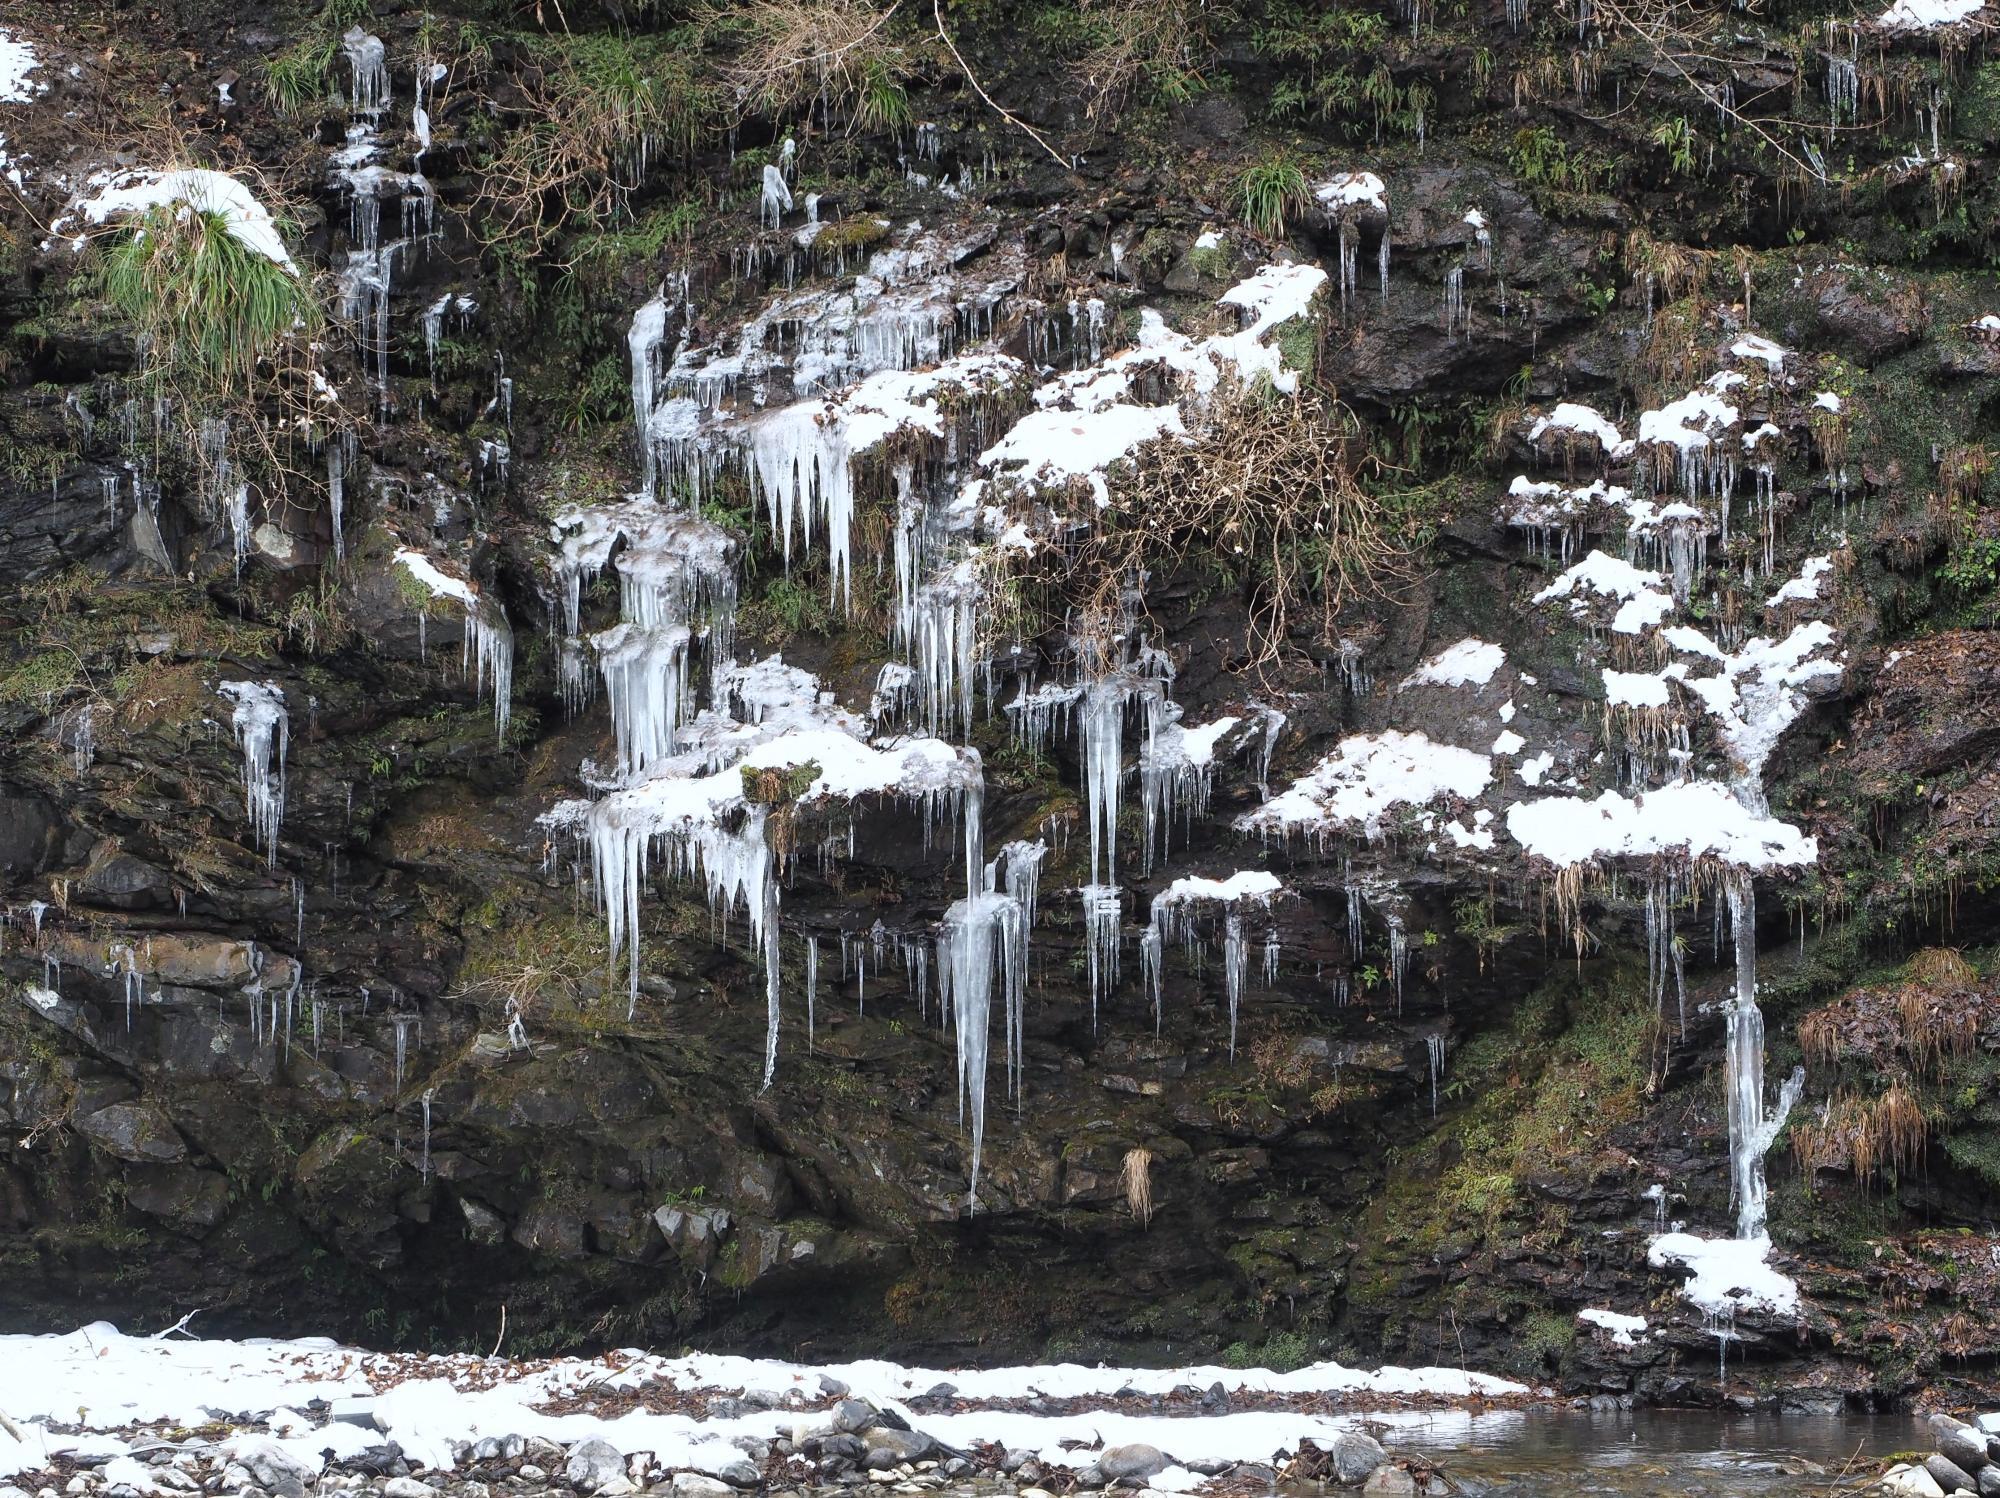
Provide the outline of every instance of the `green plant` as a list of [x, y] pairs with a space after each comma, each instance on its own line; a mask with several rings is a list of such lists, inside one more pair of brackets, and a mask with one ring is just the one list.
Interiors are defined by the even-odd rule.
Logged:
[[247, 395], [259, 360], [271, 354], [280, 341], [297, 335], [309, 342], [322, 320], [321, 308], [299, 274], [240, 241], [221, 212], [162, 204], [120, 230], [105, 258], [102, 281], [105, 297], [139, 332], [153, 364], [185, 398]]
[[273, 105], [283, 114], [297, 115], [324, 102], [331, 93], [333, 63], [339, 51], [334, 33], [323, 31], [302, 39], [270, 59], [265, 65], [264, 88]]
[[1266, 238], [1282, 238], [1289, 221], [1307, 211], [1313, 201], [1305, 172], [1297, 161], [1287, 156], [1269, 156], [1246, 168], [1238, 177], [1236, 191], [1239, 218], [1254, 232]]
[[1695, 176], [1698, 141], [1692, 126], [1685, 117], [1677, 117], [1656, 125], [1649, 135], [1653, 143], [1667, 152], [1670, 168], [1677, 176]]

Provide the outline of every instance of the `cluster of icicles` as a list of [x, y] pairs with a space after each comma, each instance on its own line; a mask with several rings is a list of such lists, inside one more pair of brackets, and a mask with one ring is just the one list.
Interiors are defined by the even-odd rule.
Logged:
[[[1001, 410], [1022, 405], [1036, 371], [980, 341], [1012, 294], [1020, 268], [1004, 249], [965, 269], [965, 243], [909, 231], [842, 289], [781, 294], [726, 347], [697, 347], [689, 283], [673, 282], [636, 312], [629, 334], [633, 406], [643, 461], [642, 490], [623, 502], [565, 512], [553, 524], [564, 701], [577, 712], [602, 690], [617, 744], [615, 765], [585, 768], [595, 798], [564, 802], [547, 815], [552, 851], [581, 846], [634, 1011], [641, 995], [640, 900], [654, 869], [700, 883], [720, 924], [741, 916], [764, 975], [767, 1004], [766, 1086], [776, 1066], [784, 958], [779, 921], [783, 869], [773, 822], [793, 809], [883, 798], [921, 807], [927, 838], [957, 835], [965, 884], [929, 942], [900, 943], [917, 988], [936, 971], [940, 1021], [954, 1033], [975, 1206], [985, 1131], [990, 1034], [1002, 1040], [1008, 1096], [1020, 1096], [1024, 1005], [1045, 843], [1015, 840], [987, 860], [982, 835], [983, 770], [977, 752], [946, 739], [971, 728], [979, 686], [1031, 749], [1074, 731], [1084, 772], [1091, 878], [1079, 891], [1095, 1007], [1117, 981], [1124, 920], [1115, 841], [1129, 752], [1136, 761], [1146, 871], [1167, 854], [1178, 830], [1206, 812], [1218, 744], [1253, 751], [1262, 784], [1284, 715], [1261, 705], [1197, 728], [1182, 725], [1169, 659], [1122, 618], [1097, 633], [1118, 643], [1079, 660], [1073, 681], [1036, 685], [1021, 665], [1027, 652], [992, 648], [992, 576], [1008, 545], [1032, 546], [993, 498], [1009, 480]], [[856, 564], [850, 542], [860, 462], [896, 437], [898, 458], [865, 471], [894, 485], [893, 579], [892, 650], [867, 715], [839, 708], [813, 677], [781, 661], [736, 659], [737, 542], [697, 510], [722, 467], [736, 465], [765, 509], [783, 562], [823, 547], [835, 605], [846, 606]], [[1233, 292], [1245, 331], [1197, 343], [1149, 320], [1137, 352], [1101, 360], [1102, 306], [1029, 309], [1033, 346], [1071, 369], [1032, 392], [1032, 401], [1082, 436], [1064, 474], [1102, 486], [1101, 468], [1154, 431], [1181, 429], [1181, 408], [1231, 370], [1284, 374], [1264, 335], [1305, 310], [1324, 275], [1312, 267], [1278, 267]], [[1274, 882], [1162, 895], [1139, 941], [1157, 1014], [1167, 945], [1197, 946], [1206, 920], [1222, 926], [1231, 1026], [1249, 968], [1247, 917], [1268, 918]], [[619, 622], [586, 635], [580, 614], [584, 581], [609, 567], [619, 577]], [[818, 1000], [819, 944], [802, 942], [808, 1037]], [[822, 859], [854, 851], [852, 817], [818, 845]], [[1001, 661], [1019, 678], [1012, 701], [995, 701]], [[784, 195], [769, 189], [765, 212], [784, 212]], [[1267, 974], [1280, 948], [1266, 940]]]

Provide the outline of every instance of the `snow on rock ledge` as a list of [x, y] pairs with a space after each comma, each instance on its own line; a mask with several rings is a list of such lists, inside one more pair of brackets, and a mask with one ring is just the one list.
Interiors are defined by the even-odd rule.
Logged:
[[1489, 757], [1434, 741], [1421, 732], [1387, 731], [1377, 735], [1355, 735], [1342, 740], [1333, 753], [1286, 791], [1238, 819], [1237, 830], [1264, 834], [1329, 833], [1343, 827], [1360, 826], [1372, 840], [1383, 833], [1386, 816], [1397, 806], [1416, 806], [1446, 795], [1469, 800], [1483, 793], [1493, 779]]
[[1657, 1269], [1676, 1265], [1692, 1272], [1680, 1292], [1687, 1301], [1712, 1317], [1725, 1318], [1745, 1310], [1764, 1310], [1783, 1315], [1796, 1315], [1800, 1301], [1797, 1283], [1768, 1265], [1772, 1244], [1768, 1236], [1746, 1239], [1705, 1239], [1689, 1233], [1672, 1233], [1653, 1238], [1648, 1250], [1648, 1262]]
[[1562, 868], [1606, 859], [1665, 857], [1695, 861], [1709, 857], [1737, 867], [1754, 870], [1808, 866], [1817, 859], [1817, 842], [1790, 824], [1750, 812], [1722, 785], [1714, 782], [1675, 783], [1629, 798], [1608, 790], [1595, 799], [1557, 797], [1517, 803], [1506, 811], [1508, 832], [1527, 852]]
[[1468, 637], [1427, 659], [1408, 675], [1401, 684], [1405, 688], [1423, 685], [1447, 687], [1486, 686], [1505, 663], [1505, 651], [1500, 645]]

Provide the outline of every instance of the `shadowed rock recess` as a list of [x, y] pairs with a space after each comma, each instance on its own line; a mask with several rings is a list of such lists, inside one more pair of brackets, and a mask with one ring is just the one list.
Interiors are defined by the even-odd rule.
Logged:
[[1969, 1404], [2000, 1382], [2000, 764], [1999, 57], [1987, 8], [1400, 0], [1333, 9], [1301, 0], [810, 0], [97, 5], [11, 0], [0, 28], [0, 1331], [169, 1325], [464, 1350], [624, 1347], [978, 1362], [1436, 1363], [1660, 1403]]

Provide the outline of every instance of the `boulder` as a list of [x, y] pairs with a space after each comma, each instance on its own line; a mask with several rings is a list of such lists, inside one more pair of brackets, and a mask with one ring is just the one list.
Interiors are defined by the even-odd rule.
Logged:
[[1345, 1486], [1365, 1482], [1384, 1462], [1386, 1454], [1380, 1443], [1361, 1432], [1343, 1432], [1335, 1438], [1329, 1449], [1335, 1481]]
[[232, 1458], [261, 1486], [274, 1492], [288, 1483], [301, 1485], [314, 1482], [319, 1474], [318, 1465], [301, 1457], [274, 1441], [254, 1438], [236, 1444]]
[[383, 1498], [436, 1498], [436, 1489], [421, 1480], [407, 1476], [391, 1477], [384, 1485], [382, 1490]]
[[165, 1115], [154, 1108], [140, 1103], [120, 1103], [99, 1110], [77, 1120], [76, 1127], [90, 1142], [108, 1154], [129, 1162], [173, 1164], [184, 1159], [187, 1153], [186, 1145]]
[[1989, 1460], [1984, 1436], [1972, 1427], [1953, 1421], [1949, 1422], [1933, 1421], [1933, 1432], [1937, 1452], [1968, 1474], [1976, 1474]]
[[1925, 1459], [1924, 1468], [1946, 1494], [1961, 1490], [1977, 1492], [1976, 1479], [1957, 1464], [1940, 1453], [1934, 1453]]
[[836, 1431], [849, 1434], [859, 1434], [877, 1424], [878, 1411], [872, 1403], [862, 1399], [848, 1398], [840, 1401], [831, 1413], [831, 1423]]
[[734, 1492], [730, 1485], [713, 1476], [696, 1472], [679, 1472], [672, 1477], [671, 1490], [676, 1498], [726, 1498]]
[[861, 1435], [866, 1451], [865, 1464], [875, 1470], [878, 1456], [887, 1455], [889, 1465], [921, 1460], [937, 1449], [937, 1441], [922, 1432], [895, 1429], [876, 1425]]
[[564, 1470], [566, 1479], [581, 1492], [594, 1493], [614, 1479], [626, 1478], [625, 1458], [617, 1449], [604, 1440], [592, 1436], [569, 1448]]
[[1145, 1479], [1153, 1477], [1170, 1465], [1170, 1458], [1156, 1447], [1142, 1443], [1131, 1443], [1108, 1448], [1101, 1452], [1096, 1463], [1107, 1481], [1114, 1482], [1130, 1478]]
[[1884, 1491], [1898, 1498], [1944, 1498], [1944, 1491], [1924, 1467], [1900, 1464], [1890, 1468], [1884, 1475], [1880, 1484]]

